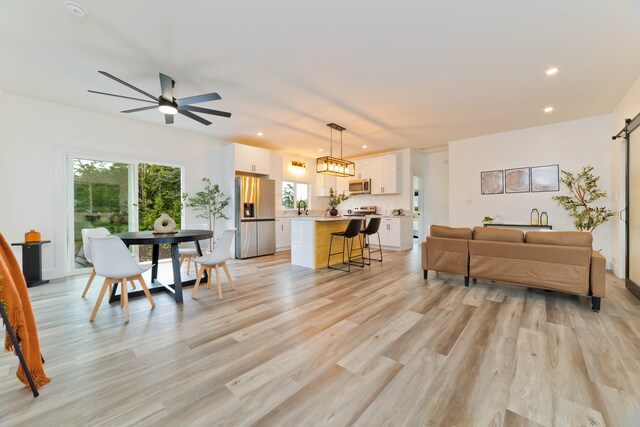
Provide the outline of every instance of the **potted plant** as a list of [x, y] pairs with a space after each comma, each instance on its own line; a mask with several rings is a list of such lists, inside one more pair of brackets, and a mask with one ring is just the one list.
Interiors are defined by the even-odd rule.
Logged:
[[592, 172], [594, 168], [593, 166], [585, 166], [580, 173], [576, 174], [562, 170], [562, 175], [561, 182], [568, 188], [572, 195], [553, 196], [553, 199], [566, 209], [574, 221], [574, 225], [577, 230], [593, 232], [593, 230], [614, 215], [613, 211], [605, 207], [599, 206], [594, 206], [594, 202], [607, 197], [607, 193], [598, 187], [599, 176], [594, 176]]
[[214, 247], [215, 233], [215, 223], [216, 219], [229, 219], [224, 213], [224, 209], [228, 206], [231, 197], [227, 197], [220, 189], [218, 184], [212, 184], [209, 178], [205, 177], [201, 179], [205, 184], [203, 190], [198, 192], [191, 198], [186, 192], [182, 197], [184, 205], [192, 208], [196, 211], [202, 211], [197, 216], [200, 218], [204, 218], [208, 219], [209, 228], [213, 233], [213, 237], [210, 241], [208, 250], [212, 251]]
[[334, 190], [331, 186], [329, 190], [328, 204], [329, 208], [328, 211], [331, 216], [337, 216], [338, 212], [337, 208], [341, 202], [349, 199], [349, 195], [346, 195], [344, 191], [336, 195]]

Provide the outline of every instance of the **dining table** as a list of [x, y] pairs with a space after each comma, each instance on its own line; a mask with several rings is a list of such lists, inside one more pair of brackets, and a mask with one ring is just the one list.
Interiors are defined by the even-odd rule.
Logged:
[[[180, 266], [179, 244], [185, 242], [194, 242], [196, 250], [199, 256], [203, 255], [202, 249], [199, 241], [213, 238], [213, 232], [208, 230], [179, 230], [172, 233], [157, 233], [150, 231], [129, 232], [114, 234], [114, 236], [119, 237], [125, 244], [128, 248], [132, 245], [152, 245], [152, 254], [151, 285], [148, 290], [152, 293], [166, 292], [175, 299], [176, 303], [183, 303], [183, 298], [182, 287], [188, 285], [193, 285], [195, 280], [182, 281]], [[171, 248], [171, 258], [173, 273], [173, 283], [163, 283], [158, 280], [158, 268], [160, 245], [164, 244], [169, 244]], [[120, 300], [120, 294], [116, 294], [117, 285], [113, 285], [109, 300], [110, 303]], [[134, 290], [127, 293], [129, 298], [141, 296], [145, 296], [143, 290]], [[208, 280], [205, 272], [202, 281]], [[122, 292], [128, 291], [123, 288]]]

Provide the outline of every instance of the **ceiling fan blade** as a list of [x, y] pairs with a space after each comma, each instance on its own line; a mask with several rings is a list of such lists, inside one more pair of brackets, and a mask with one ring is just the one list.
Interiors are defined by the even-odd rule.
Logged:
[[202, 113], [214, 115], [228, 118], [231, 117], [231, 113], [227, 112], [209, 109], [199, 107], [190, 105], [186, 105], [182, 106], [179, 106], [178, 109], [180, 110], [184, 110]]
[[165, 114], [165, 123], [168, 124], [173, 124], [174, 122], [174, 115], [169, 114]]
[[99, 73], [104, 75], [140, 93], [158, 102], [158, 98], [132, 85], [108, 73], [104, 71], [98, 71]]
[[158, 106], [156, 105], [152, 106], [150, 106], [137, 108], [133, 109], [125, 110], [121, 111], [121, 113], [130, 113], [148, 110], [154, 109], [158, 109]]
[[178, 113], [179, 113], [183, 115], [199, 122], [207, 126], [211, 124], [211, 122], [188, 111], [178, 109]]
[[173, 100], [173, 94], [174, 80], [170, 77], [162, 73], [159, 73], [160, 81], [162, 96], [165, 100], [172, 102]]
[[99, 94], [116, 97], [134, 100], [150, 103], [154, 103], [156, 102], [145, 99], [131, 97], [114, 94], [97, 91], [92, 90], [88, 90], [88, 92], [92, 93]]
[[210, 94], [205, 94], [194, 96], [177, 99], [177, 102], [179, 106], [183, 105], [200, 103], [209, 101], [218, 100], [222, 99], [218, 93], [208, 93]]

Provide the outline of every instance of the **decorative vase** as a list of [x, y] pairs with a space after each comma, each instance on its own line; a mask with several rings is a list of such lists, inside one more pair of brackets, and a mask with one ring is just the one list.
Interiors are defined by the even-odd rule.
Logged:
[[335, 208], [331, 208], [329, 211], [330, 216], [337, 216], [338, 214], [338, 210]]
[[539, 212], [535, 207], [531, 212], [531, 225], [539, 225]]
[[540, 216], [540, 225], [547, 226], [548, 224], [548, 216], [546, 212], [542, 212]]
[[154, 222], [154, 231], [157, 233], [161, 233], [165, 234], [172, 233], [176, 230], [176, 223], [168, 214], [164, 213]]
[[25, 243], [39, 242], [41, 239], [41, 233], [32, 229], [29, 232], [25, 233]]

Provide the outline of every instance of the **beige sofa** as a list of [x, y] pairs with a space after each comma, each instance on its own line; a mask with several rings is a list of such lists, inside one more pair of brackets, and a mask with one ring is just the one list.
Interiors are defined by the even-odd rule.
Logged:
[[525, 233], [519, 230], [477, 227], [473, 229], [432, 226], [430, 234], [422, 245], [422, 266], [426, 280], [429, 270], [465, 276], [465, 286], [469, 286], [469, 277], [510, 283], [580, 295], [591, 296], [594, 311], [599, 311], [601, 299], [605, 296], [605, 258], [597, 252], [592, 250], [592, 237], [590, 233], [569, 231], [553, 232], [539, 232], [533, 231]]

